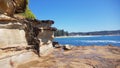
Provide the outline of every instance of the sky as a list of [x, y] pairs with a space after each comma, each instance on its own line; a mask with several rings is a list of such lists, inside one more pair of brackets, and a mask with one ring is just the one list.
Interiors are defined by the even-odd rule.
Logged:
[[120, 30], [120, 0], [28, 0], [30, 1], [29, 6], [29, 7], [31, 10], [35, 15], [37, 19], [42, 20], [54, 20], [55, 24], [52, 26], [60, 29], [64, 29], [65, 31], [72, 32], [87, 32], [96, 31], [113, 30]]

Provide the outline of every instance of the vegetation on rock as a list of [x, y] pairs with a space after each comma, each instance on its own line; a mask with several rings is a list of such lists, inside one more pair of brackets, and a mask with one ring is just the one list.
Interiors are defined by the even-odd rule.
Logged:
[[29, 8], [28, 6], [29, 0], [27, 0], [27, 6], [26, 4], [27, 7], [24, 13], [22, 13], [20, 14], [26, 17], [26, 18], [35, 19], [36, 17], [35, 16]]

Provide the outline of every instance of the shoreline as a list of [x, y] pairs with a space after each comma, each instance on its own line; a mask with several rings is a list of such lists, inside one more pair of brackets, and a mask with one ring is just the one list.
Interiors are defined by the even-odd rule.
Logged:
[[83, 35], [85, 36], [81, 35], [76, 35], [78, 36], [58, 36], [54, 38], [71, 38], [84, 37], [95, 37], [108, 36], [120, 36], [120, 35]]

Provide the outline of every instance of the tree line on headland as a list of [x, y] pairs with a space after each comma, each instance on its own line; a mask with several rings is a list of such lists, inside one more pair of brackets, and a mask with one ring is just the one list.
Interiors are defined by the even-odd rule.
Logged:
[[87, 32], [74, 32], [68, 33], [70, 32], [62, 30], [58, 30], [54, 32], [54, 35], [57, 36], [77, 36], [81, 35], [79, 36], [92, 35], [120, 35], [120, 30], [106, 31], [101, 31]]
[[58, 30], [54, 32], [54, 36], [56, 37], [57, 36], [68, 36], [69, 35], [68, 31], [64, 31], [62, 28], [62, 30]]

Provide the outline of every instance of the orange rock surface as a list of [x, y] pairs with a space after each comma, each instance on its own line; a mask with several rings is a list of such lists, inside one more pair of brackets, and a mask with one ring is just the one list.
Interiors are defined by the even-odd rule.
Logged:
[[110, 46], [81, 46], [77, 47], [73, 47], [73, 49], [71, 50], [64, 51], [62, 48], [54, 49], [54, 52], [53, 53], [49, 55], [44, 57], [40, 57], [39, 59], [26, 63], [25, 63], [18, 65], [18, 67], [16, 68], [119, 68], [120, 66], [120, 47]]

